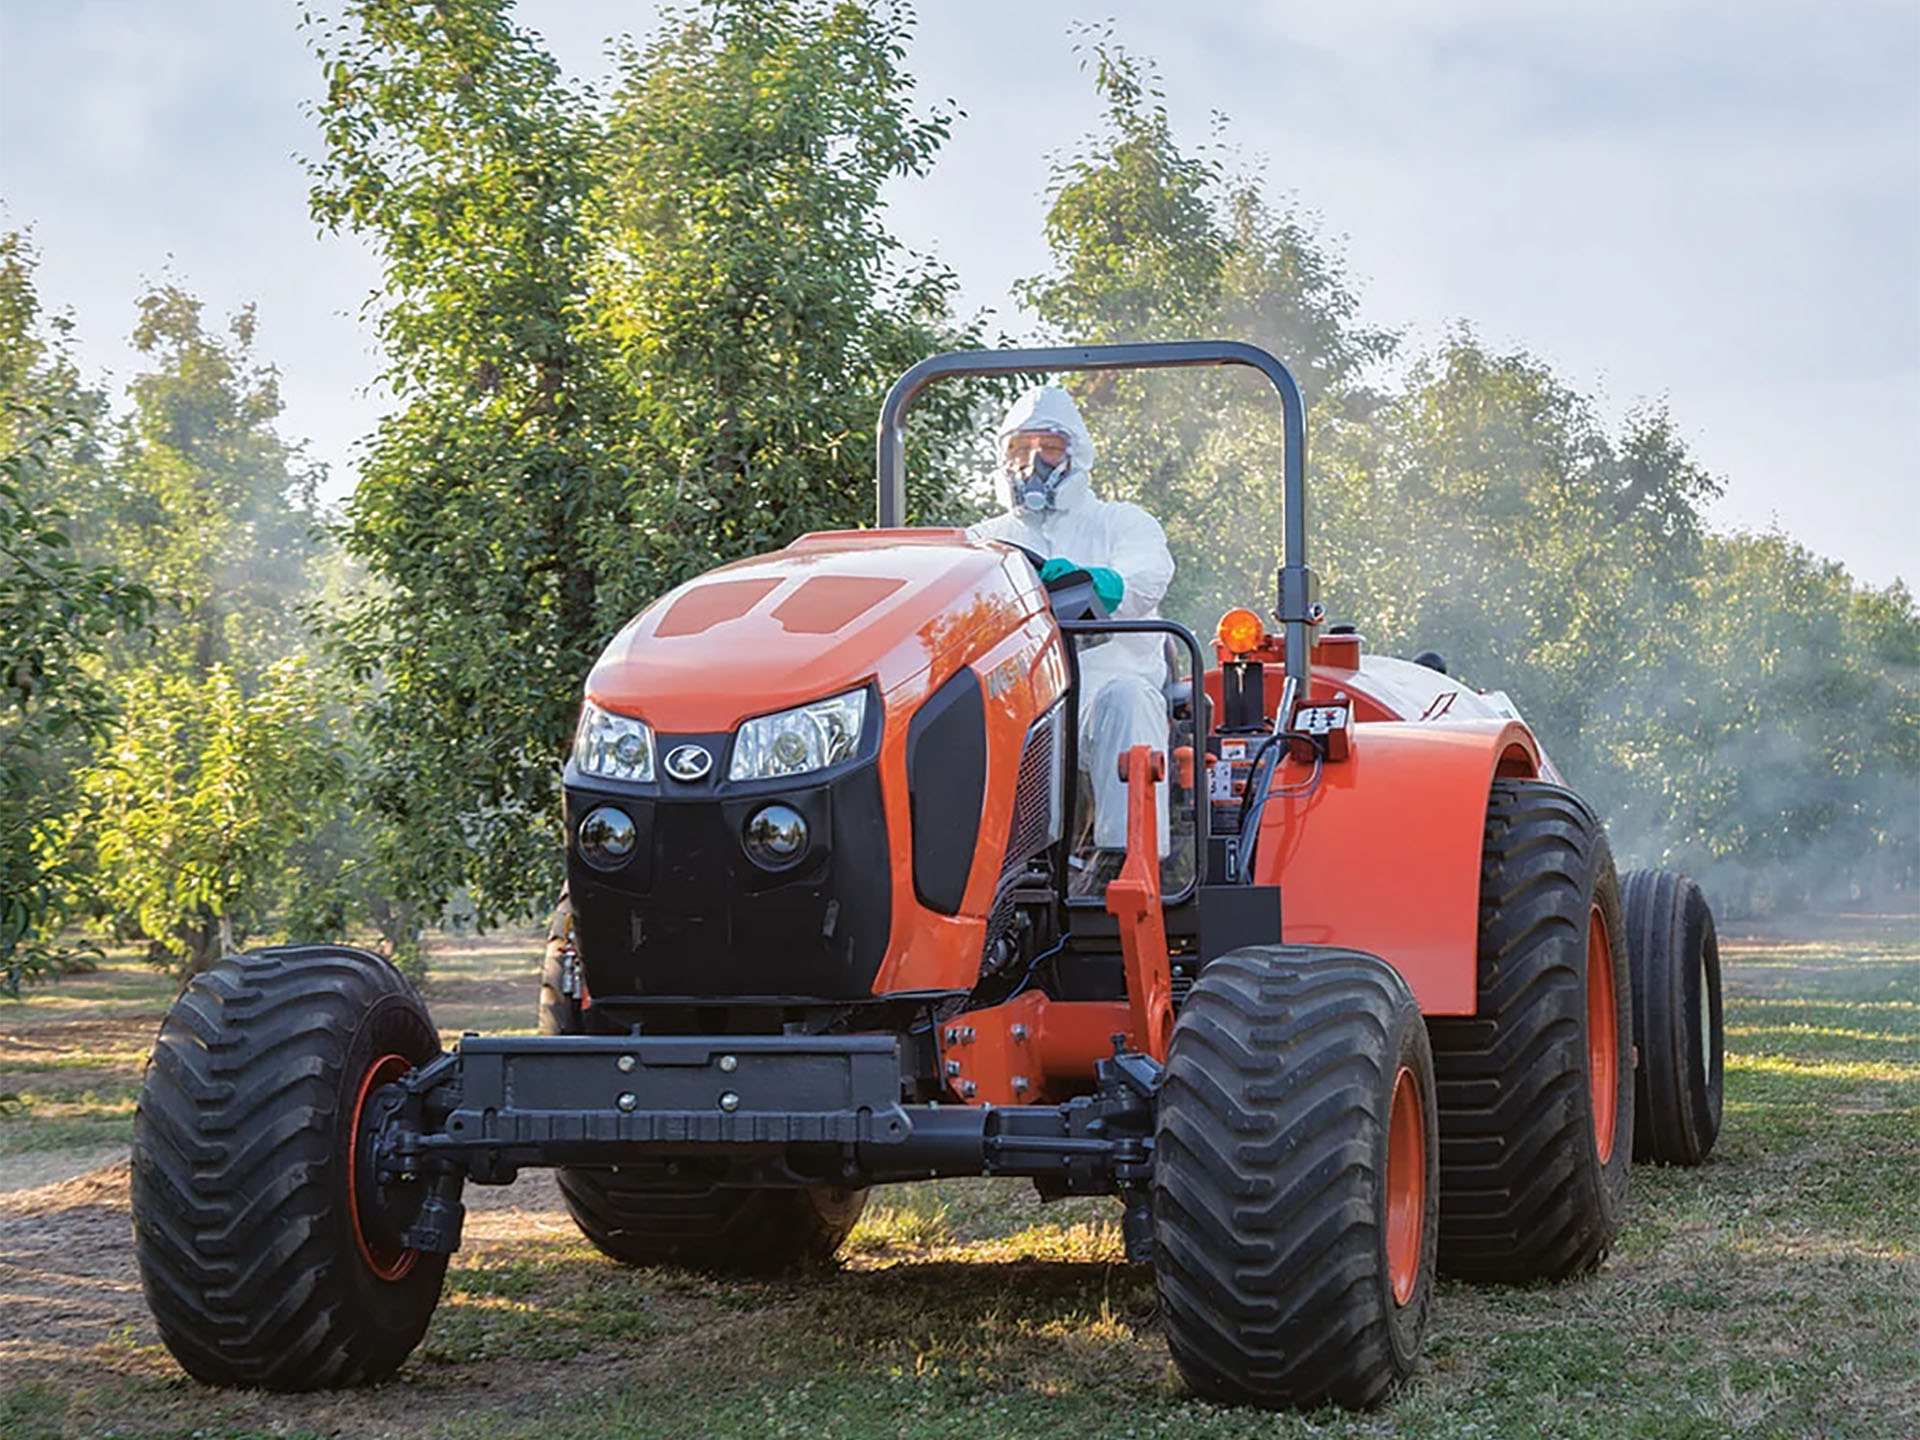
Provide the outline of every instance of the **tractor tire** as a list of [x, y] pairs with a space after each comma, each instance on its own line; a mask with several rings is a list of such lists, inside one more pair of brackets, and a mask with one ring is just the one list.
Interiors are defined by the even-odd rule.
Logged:
[[1632, 974], [1634, 1031], [1636, 1047], [1634, 1160], [1690, 1166], [1702, 1163], [1715, 1143], [1722, 1119], [1724, 1038], [1720, 968], [1713, 916], [1701, 891], [1689, 878], [1670, 872], [1645, 870], [1628, 872], [1621, 881]]
[[[611, 1259], [638, 1266], [667, 1265], [726, 1276], [773, 1275], [826, 1267], [866, 1207], [867, 1190], [726, 1187], [700, 1179], [698, 1164], [681, 1163], [671, 1175], [660, 1165], [620, 1167], [557, 1167], [556, 1178], [569, 1212], [586, 1238]], [[569, 898], [563, 890], [549, 927], [538, 1018], [541, 1035], [610, 1033], [593, 1011], [567, 992], [573, 940]]]
[[639, 1266], [667, 1266], [723, 1276], [772, 1276], [826, 1268], [857, 1222], [866, 1205], [868, 1190], [829, 1187], [789, 1188], [724, 1186], [699, 1177], [696, 1167], [682, 1162], [679, 1175], [664, 1175], [659, 1167], [560, 1168], [557, 1173], [562, 1196], [579, 1229], [602, 1253], [622, 1263]]
[[1409, 988], [1392, 967], [1369, 955], [1326, 947], [1261, 946], [1221, 955], [1203, 969], [1178, 1016], [1157, 1104], [1153, 1189], [1154, 1257], [1161, 1314], [1173, 1359], [1192, 1390], [1209, 1400], [1271, 1408], [1377, 1404], [1416, 1367], [1431, 1307], [1438, 1225], [1439, 1155], [1436, 1096], [1426, 1026]]
[[286, 946], [226, 958], [194, 979], [166, 1014], [143, 1082], [134, 1126], [131, 1191], [135, 1256], [146, 1298], [166, 1346], [188, 1373], [207, 1383], [295, 1391], [370, 1383], [392, 1375], [418, 1343], [437, 1305], [448, 1256], [399, 1248], [354, 1144], [362, 1107], [372, 1091], [441, 1053], [437, 1033], [415, 988], [386, 959], [338, 946]]
[[1601, 1263], [1618, 1233], [1633, 1145], [1632, 1004], [1624, 918], [1612, 857], [1599, 820], [1578, 795], [1539, 781], [1502, 779], [1493, 783], [1483, 844], [1475, 1016], [1430, 1020], [1438, 1089], [1441, 1156], [1439, 1262], [1441, 1274], [1479, 1282], [1521, 1283], [1585, 1273]]

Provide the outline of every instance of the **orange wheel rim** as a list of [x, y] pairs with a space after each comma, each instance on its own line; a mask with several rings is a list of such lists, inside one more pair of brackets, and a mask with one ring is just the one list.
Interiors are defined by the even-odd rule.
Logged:
[[1423, 1249], [1427, 1189], [1426, 1140], [1423, 1108], [1418, 1083], [1411, 1069], [1403, 1066], [1397, 1072], [1391, 1101], [1387, 1172], [1387, 1251], [1389, 1275], [1396, 1305], [1405, 1305], [1413, 1295], [1419, 1276]]
[[1587, 1031], [1588, 1069], [1595, 1144], [1601, 1163], [1607, 1163], [1613, 1151], [1617, 1122], [1617, 1090], [1619, 1071], [1616, 1000], [1610, 937], [1602, 910], [1596, 905], [1591, 908], [1587, 946]]
[[378, 1243], [366, 1233], [361, 1214], [359, 1175], [362, 1117], [369, 1096], [380, 1087], [397, 1080], [413, 1067], [404, 1056], [389, 1053], [374, 1063], [364, 1075], [352, 1110], [348, 1154], [348, 1206], [355, 1242], [362, 1259], [376, 1277], [387, 1282], [398, 1281], [411, 1271], [418, 1257], [418, 1250]]

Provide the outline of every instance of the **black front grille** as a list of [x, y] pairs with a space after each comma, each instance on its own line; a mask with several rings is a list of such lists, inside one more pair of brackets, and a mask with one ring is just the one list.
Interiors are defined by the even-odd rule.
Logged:
[[1033, 723], [1026, 737], [1017, 774], [1014, 810], [1001, 875], [1002, 883], [1023, 871], [1027, 862], [1059, 838], [1061, 805], [1060, 774], [1062, 748], [1061, 719], [1066, 701], [1062, 700]]
[[1066, 701], [1062, 700], [1033, 723], [1025, 740], [1016, 777], [1013, 815], [994, 902], [990, 910], [982, 957], [990, 964], [1002, 942], [1012, 934], [1017, 916], [1016, 892], [1021, 881], [1029, 877], [1030, 862], [1059, 838], [1061, 823], [1060, 775], [1063, 762], [1062, 718]]
[[[787, 789], [726, 787], [711, 798], [657, 799], [576, 784], [566, 788], [569, 832], [595, 803], [617, 803], [633, 814], [642, 843], [634, 861], [617, 872], [597, 871], [569, 850], [569, 880], [575, 928], [587, 989], [597, 999], [656, 997], [792, 997], [844, 1000], [868, 997], [890, 935], [892, 870], [877, 765], [870, 760], [812, 785]], [[749, 859], [740, 840], [746, 821], [758, 807], [775, 801], [793, 807], [807, 820], [812, 842], [804, 859], [788, 870], [768, 872]]]

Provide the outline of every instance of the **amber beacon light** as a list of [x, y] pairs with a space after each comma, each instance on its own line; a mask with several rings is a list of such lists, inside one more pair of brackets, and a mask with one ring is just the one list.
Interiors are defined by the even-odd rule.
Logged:
[[1244, 608], [1235, 608], [1226, 612], [1219, 622], [1217, 636], [1219, 643], [1235, 656], [1244, 656], [1260, 648], [1265, 643], [1266, 635], [1263, 623], [1254, 611]]

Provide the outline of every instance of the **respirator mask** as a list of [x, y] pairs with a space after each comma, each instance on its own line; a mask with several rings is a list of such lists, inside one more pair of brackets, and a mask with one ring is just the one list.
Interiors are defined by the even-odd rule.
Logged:
[[1050, 459], [1036, 443], [1018, 453], [1010, 453], [1006, 459], [1006, 471], [1015, 508], [1030, 514], [1039, 514], [1051, 508], [1059, 489], [1071, 471], [1071, 461], [1063, 445], [1057, 446], [1058, 459]]

